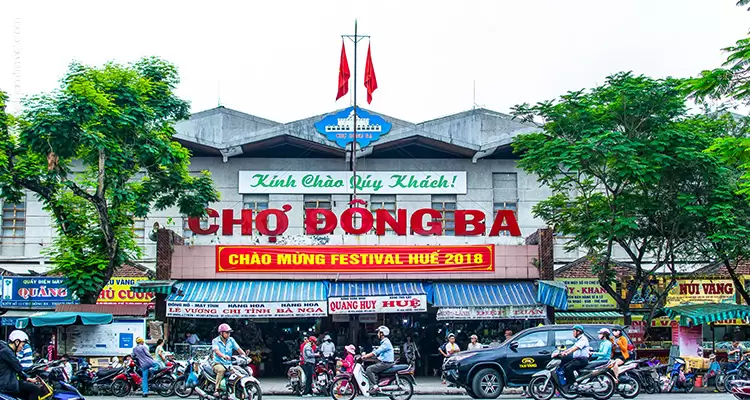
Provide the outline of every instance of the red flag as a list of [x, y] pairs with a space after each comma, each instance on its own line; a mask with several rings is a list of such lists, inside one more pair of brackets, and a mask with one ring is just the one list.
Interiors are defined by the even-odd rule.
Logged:
[[348, 82], [350, 76], [350, 72], [344, 46], [343, 39], [341, 52], [339, 72], [338, 89], [336, 100], [337, 100], [347, 94], [349, 89]]
[[368, 105], [372, 100], [372, 94], [377, 88], [377, 82], [373, 65], [371, 57], [370, 47], [368, 44], [368, 50], [365, 69], [364, 85], [367, 90], [367, 99]]

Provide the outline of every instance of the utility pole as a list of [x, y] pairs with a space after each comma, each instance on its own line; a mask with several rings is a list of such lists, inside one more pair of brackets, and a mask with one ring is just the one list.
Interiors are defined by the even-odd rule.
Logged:
[[351, 40], [354, 44], [353, 82], [354, 86], [353, 93], [354, 100], [353, 127], [353, 136], [351, 146], [351, 152], [350, 169], [352, 172], [352, 178], [355, 184], [353, 187], [353, 193], [350, 200], [355, 200], [357, 195], [356, 180], [357, 175], [356, 170], [356, 155], [357, 133], [357, 52], [358, 42], [366, 38], [368, 39], [371, 37], [367, 35], [358, 35], [357, 25], [357, 21], [355, 18], [354, 31], [354, 35], [342, 35], [342, 38]]

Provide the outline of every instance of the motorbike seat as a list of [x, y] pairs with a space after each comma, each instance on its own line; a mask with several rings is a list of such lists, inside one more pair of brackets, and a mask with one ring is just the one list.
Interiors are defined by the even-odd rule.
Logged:
[[593, 361], [584, 367], [584, 370], [591, 370], [596, 369], [600, 367], [609, 363], [609, 360], [596, 360], [598, 361]]
[[212, 367], [208, 365], [202, 365], [202, 369], [209, 377], [214, 378], [216, 377], [216, 375]]
[[99, 378], [107, 377], [110, 376], [115, 375], [121, 372], [123, 368], [103, 368], [98, 370], [97, 369], [96, 376]]
[[404, 364], [398, 364], [400, 365], [395, 365], [381, 372], [380, 375], [392, 375], [397, 373], [398, 372], [405, 370], [409, 368], [409, 366]]

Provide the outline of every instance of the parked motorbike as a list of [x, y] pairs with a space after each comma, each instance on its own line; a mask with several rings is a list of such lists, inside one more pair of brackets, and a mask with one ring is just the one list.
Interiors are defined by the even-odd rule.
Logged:
[[83, 361], [79, 366], [78, 370], [71, 379], [71, 384], [79, 390], [83, 395], [104, 396], [112, 394], [111, 388], [114, 377], [120, 374], [125, 370], [121, 367], [117, 368], [101, 368], [95, 372], [91, 368], [87, 362]]
[[[330, 385], [335, 375], [334, 371], [331, 367], [331, 361], [327, 358], [319, 358], [314, 369], [313, 386], [313, 394], [328, 396], [330, 393]], [[335, 369], [335, 362], [334, 367]]]
[[193, 393], [198, 381], [197, 373], [199, 371], [199, 364], [197, 360], [192, 359], [184, 363], [178, 363], [177, 372], [177, 376], [172, 391], [176, 395], [181, 398], [189, 398]]
[[[28, 377], [36, 379], [37, 383], [42, 389], [42, 395], [39, 397], [48, 400], [84, 400], [83, 395], [74, 387], [65, 381], [65, 374], [61, 366], [62, 361], [56, 361], [51, 363], [35, 365], [25, 373]], [[5, 400], [17, 400], [13, 396], [5, 395], [0, 395]]]
[[592, 397], [598, 400], [608, 400], [614, 395], [616, 388], [611, 371], [612, 361], [594, 361], [577, 374], [575, 385], [566, 386], [566, 380], [559, 349], [552, 354], [552, 359], [547, 365], [545, 369], [534, 374], [528, 386], [528, 392], [535, 400], [551, 400], [557, 391], [565, 399], [574, 399], [579, 396]]
[[726, 372], [722, 378], [724, 385], [724, 391], [730, 392], [736, 381], [750, 380], [750, 363], [747, 357], [743, 357], [741, 361], [731, 370], [726, 371]]
[[[200, 371], [197, 384], [194, 390], [200, 400], [227, 400], [231, 398], [239, 400], [262, 400], [262, 394], [260, 384], [256, 378], [252, 376], [252, 371], [249, 367], [247, 358], [243, 356], [232, 357], [232, 363], [223, 377], [217, 377], [207, 359], [200, 364]], [[215, 392], [217, 379], [220, 379], [218, 397], [214, 396]]]
[[746, 380], [736, 380], [734, 385], [732, 387], [730, 392], [736, 399], [741, 400], [750, 400], [750, 381]]
[[379, 374], [379, 379], [378, 386], [371, 395], [370, 388], [372, 384], [367, 377], [363, 365], [363, 360], [360, 355], [355, 358], [355, 365], [352, 373], [343, 373], [333, 379], [330, 390], [333, 400], [345, 399], [352, 400], [358, 395], [364, 395], [365, 397], [378, 396], [386, 396], [393, 400], [410, 400], [413, 395], [413, 376], [414, 370], [412, 366], [403, 364], [395, 365]]
[[[113, 396], [122, 397], [128, 396], [133, 391], [141, 390], [142, 378], [134, 360], [130, 360], [124, 371], [113, 378], [111, 389]], [[174, 379], [171, 375], [176, 365], [172, 365], [149, 374], [148, 383], [149, 389], [164, 397], [171, 396], [174, 383]]]
[[290, 360], [282, 362], [284, 366], [288, 366], [287, 376], [289, 380], [287, 387], [291, 390], [294, 395], [300, 395], [303, 393], [305, 385], [305, 375], [303, 369], [301, 368], [299, 360]]
[[639, 380], [642, 390], [649, 394], [660, 393], [663, 387], [662, 382], [663, 372], [666, 366], [661, 364], [659, 360], [652, 359], [650, 360], [643, 360], [639, 361], [639, 367], [634, 372], [638, 374]]
[[688, 371], [686, 361], [680, 357], [676, 357], [671, 369], [668, 374], [669, 382], [665, 391], [670, 392], [675, 389], [682, 389], [686, 392], [689, 393], [693, 392], [695, 385], [695, 371]]

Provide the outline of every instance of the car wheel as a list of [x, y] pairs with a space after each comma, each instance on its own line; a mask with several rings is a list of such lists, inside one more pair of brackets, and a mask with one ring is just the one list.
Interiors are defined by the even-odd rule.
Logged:
[[474, 393], [472, 389], [468, 388], [464, 389], [466, 390], [467, 395], [473, 399], [479, 399], [479, 397]]
[[474, 377], [472, 384], [472, 390], [479, 398], [486, 399], [495, 399], [502, 393], [504, 385], [502, 377], [498, 371], [490, 368], [480, 370]]

